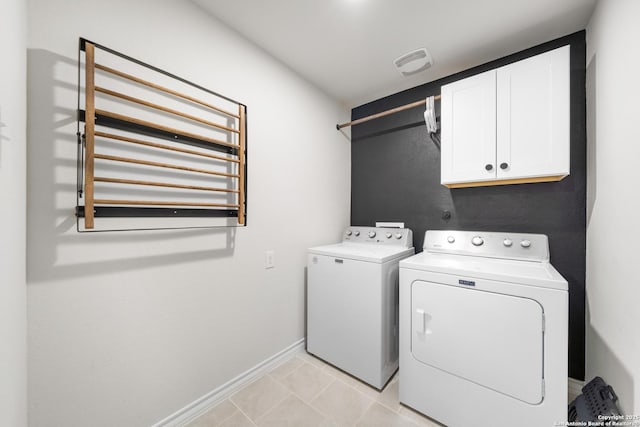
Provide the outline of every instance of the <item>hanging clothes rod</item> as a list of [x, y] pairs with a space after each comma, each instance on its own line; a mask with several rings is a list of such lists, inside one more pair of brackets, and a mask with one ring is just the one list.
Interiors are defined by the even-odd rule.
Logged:
[[[339, 130], [343, 128], [366, 122], [375, 119], [383, 117], [402, 111], [421, 106], [426, 104], [426, 100], [422, 100], [401, 106], [368, 116], [352, 121], [336, 125], [336, 129]], [[439, 94], [434, 97], [435, 100], [439, 100], [441, 97]]]

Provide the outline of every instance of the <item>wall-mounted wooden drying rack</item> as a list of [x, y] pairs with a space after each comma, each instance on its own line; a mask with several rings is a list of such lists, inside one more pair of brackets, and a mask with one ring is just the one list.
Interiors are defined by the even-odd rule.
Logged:
[[[421, 100], [401, 106], [397, 107], [378, 113], [368, 116], [352, 121], [336, 125], [336, 129], [339, 130], [343, 128], [348, 127], [383, 117], [403, 111], [417, 107], [422, 106], [426, 104], [426, 100]], [[439, 100], [441, 96], [437, 94], [434, 98], [435, 100]]]
[[[84, 96], [79, 93], [78, 118], [79, 157], [77, 213], [80, 231], [97, 231], [97, 218], [152, 218], [181, 218], [181, 227], [157, 222], [152, 227], [117, 225], [116, 229], [159, 228], [183, 228], [193, 226], [185, 218], [223, 218], [221, 225], [246, 225], [247, 171], [247, 110], [245, 105], [171, 74], [108, 48], [81, 38], [79, 49], [79, 92], [84, 88]], [[81, 133], [81, 121], [85, 127]]]

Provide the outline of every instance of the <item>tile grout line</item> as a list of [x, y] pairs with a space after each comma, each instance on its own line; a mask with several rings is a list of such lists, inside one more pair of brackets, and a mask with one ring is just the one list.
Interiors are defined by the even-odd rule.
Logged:
[[[299, 360], [302, 364], [306, 363], [302, 358], [298, 357], [298, 354], [294, 354], [292, 357], [284, 361], [280, 364], [276, 366], [271, 370], [264, 375], [269, 375], [275, 380], [279, 382], [279, 378], [278, 378], [272, 373], [276, 370], [295, 359]], [[290, 374], [294, 371], [300, 367], [298, 366], [294, 368], [290, 371], [290, 372], [282, 376], [284, 377], [288, 376]]]
[[[366, 412], [376, 403], [386, 409], [418, 427], [416, 420], [406, 415], [401, 412], [403, 406], [398, 397], [397, 402], [397, 408], [391, 408], [388, 402], [384, 402], [380, 398], [385, 390], [389, 387], [398, 382], [398, 372], [396, 370], [387, 384], [380, 390], [372, 388], [377, 394], [376, 397], [372, 397], [355, 386], [354, 383], [366, 387], [372, 387], [356, 378], [323, 361], [321, 361], [324, 366], [321, 370], [334, 378], [334, 381], [338, 381], [350, 388], [370, 402], [367, 407], [356, 421], [356, 425], [360, 421]], [[309, 404], [314, 400], [334, 382], [328, 385], [311, 400]], [[317, 368], [321, 369], [313, 363], [303, 360], [304, 363], [308, 363]], [[330, 371], [334, 370], [341, 375], [335, 375]], [[314, 406], [313, 407], [324, 415], [324, 412]]]
[[295, 394], [291, 392], [291, 391], [287, 389], [287, 394], [280, 400], [279, 400], [270, 408], [263, 414], [259, 416], [254, 420], [249, 417], [248, 418], [255, 424], [253, 425], [259, 426], [259, 420], [265, 417], [270, 413], [279, 405], [285, 401], [290, 396], [295, 396]]
[[[365, 408], [352, 426], [356, 426], [376, 403], [382, 407], [414, 425], [418, 427], [419, 423], [411, 417], [401, 412], [403, 406], [399, 401], [396, 410], [379, 400], [386, 388], [398, 381], [391, 381], [381, 390], [370, 388], [376, 393], [375, 397], [358, 388], [371, 386], [320, 359], [307, 353], [302, 352], [293, 355], [262, 376], [266, 376], [285, 389], [287, 393], [282, 399], [278, 401], [263, 414], [254, 420], [250, 417], [234, 402], [228, 397], [230, 403], [255, 426], [259, 426], [259, 421], [275, 410], [275, 408], [292, 395], [320, 415], [327, 421], [336, 422], [323, 411], [311, 403], [316, 399], [337, 381], [351, 389], [368, 402]], [[332, 379], [332, 380], [311, 397], [307, 403], [301, 396], [289, 388], [283, 380], [302, 368], [306, 364]], [[280, 378], [273, 375], [273, 371], [296, 357], [302, 363]], [[239, 392], [260, 378], [256, 379], [235, 393]], [[221, 421], [224, 422], [233, 416], [233, 414]]]
[[326, 413], [316, 406], [311, 403], [315, 400], [333, 384], [337, 381], [339, 380], [331, 375], [332, 380], [329, 384], [322, 389], [312, 398], [310, 400], [308, 404], [311, 407], [323, 416], [326, 420], [331, 421], [335, 421], [330, 417], [326, 414]]
[[[319, 372], [324, 373], [324, 369], [321, 368], [311, 363], [305, 362], [288, 374], [285, 378], [286, 378], [292, 375], [297, 371], [301, 369], [306, 364], [310, 365], [313, 368], [318, 370]], [[289, 388], [288, 385], [275, 378], [271, 377], [276, 381], [282, 385], [294, 395], [306, 404], [305, 399], [294, 391]], [[325, 375], [330, 376], [331, 380], [328, 385], [324, 387], [317, 393], [310, 398], [309, 401], [310, 402], [314, 399], [332, 383], [336, 378], [326, 372]]]
[[[251, 423], [252, 424], [257, 427], [257, 425], [249, 416], [249, 415], [245, 413], [242, 409], [233, 402], [230, 397], [228, 399], [231, 404], [236, 407], [237, 411], [239, 412], [247, 418]], [[221, 424], [225, 421], [231, 418], [232, 415], [226, 418], [219, 423]]]
[[[242, 412], [238, 406], [228, 397], [226, 400], [237, 410], [235, 411], [234, 411], [228, 416], [220, 420], [218, 424], [220, 424], [232, 417], [235, 413], [235, 412], [239, 411]], [[210, 410], [209, 412], [213, 411], [214, 409], [224, 403], [224, 399], [223, 401], [219, 403]]]
[[319, 397], [319, 395], [329, 388], [329, 387], [338, 379], [333, 376], [327, 373], [322, 369], [318, 368], [319, 370], [327, 375], [331, 378], [331, 381], [325, 386], [309, 400], [309, 404], [314, 400]]
[[[295, 396], [303, 403], [323, 417], [323, 419], [329, 421], [334, 421], [329, 417], [322, 411], [311, 403], [311, 402], [317, 398], [335, 382], [338, 379], [325, 371], [324, 368], [317, 366], [313, 363], [306, 361], [301, 358], [299, 358], [303, 363], [299, 366], [294, 369], [287, 375], [283, 379], [288, 377], [293, 374], [298, 370], [302, 368], [306, 364], [326, 375], [331, 379], [327, 385], [322, 388], [306, 402], [304, 398], [291, 389], [284, 383], [279, 380], [279, 379], [272, 376], [272, 378], [280, 384], [287, 388], [291, 395]], [[266, 374], [270, 376], [270, 373]], [[268, 412], [272, 411], [270, 409]]]
[[[291, 394], [290, 390], [281, 383], [274, 377], [271, 374], [272, 371], [283, 364], [290, 359], [287, 360], [273, 368], [272, 370], [264, 374], [245, 386], [228, 397], [228, 400], [236, 406], [240, 412], [256, 426], [258, 425], [258, 419], [262, 418], [265, 415], [282, 402]], [[257, 417], [255, 421], [245, 412], [241, 409], [239, 405], [232, 400], [233, 396], [237, 395], [250, 386], [255, 383], [265, 378], [266, 377], [275, 382], [278, 386], [282, 387], [287, 394], [280, 400], [276, 401], [265, 413]]]
[[[272, 375], [273, 371], [295, 358], [301, 360], [298, 356], [298, 354], [294, 354], [293, 356], [283, 361], [268, 372], [264, 374], [261, 378], [268, 377], [277, 384], [285, 389], [286, 393], [284, 397], [280, 400], [273, 404], [274, 405], [267, 410], [266, 409], [265, 413], [259, 416], [254, 420], [250, 416], [240, 409], [239, 409], [250, 421], [254, 426], [258, 427], [258, 420], [264, 417], [277, 407], [279, 405], [287, 399], [290, 395], [294, 395], [288, 387], [279, 380], [276, 376]], [[287, 376], [299, 368], [299, 366], [290, 372]]]
[[284, 349], [262, 361], [223, 384], [161, 420], [155, 423], [152, 427], [185, 427], [223, 401], [235, 394], [239, 389], [244, 388], [257, 380], [275, 367], [296, 356], [304, 351], [304, 337]]
[[[342, 371], [338, 368], [329, 364], [325, 364], [325, 366], [321, 369], [334, 379], [334, 380], [315, 396], [313, 400], [316, 399], [334, 383], [338, 383], [353, 391], [367, 402], [364, 409], [360, 415], [354, 422], [353, 426], [358, 423], [372, 405], [377, 402], [376, 398], [368, 395], [354, 386], [352, 383], [357, 382], [362, 385], [367, 385], [359, 380]], [[326, 415], [326, 413], [310, 402], [310, 405], [321, 413]], [[338, 422], [332, 419], [329, 415], [325, 417], [330, 421]], [[332, 372], [335, 371], [336, 375]]]
[[[376, 402], [376, 400], [374, 399], [370, 399], [371, 401], [369, 404], [357, 420], [355, 421], [354, 426], [357, 426], [358, 424], [366, 414]], [[364, 393], [359, 392], [361, 391], [355, 390], [358, 392], [364, 395]]]
[[[370, 398], [370, 397], [349, 382], [356, 382], [360, 385], [370, 387], [367, 384], [334, 366], [327, 364], [325, 365], [332, 369], [337, 371], [341, 376], [334, 376], [334, 378], [358, 392]], [[376, 390], [376, 392], [381, 393], [381, 392]], [[343, 378], [346, 377], [348, 381]], [[332, 376], [332, 374], [328, 374]]]

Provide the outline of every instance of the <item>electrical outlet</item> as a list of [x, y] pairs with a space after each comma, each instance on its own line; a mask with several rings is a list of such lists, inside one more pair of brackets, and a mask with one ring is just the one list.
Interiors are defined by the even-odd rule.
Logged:
[[265, 252], [265, 269], [270, 269], [275, 268], [275, 254], [273, 250], [270, 250]]

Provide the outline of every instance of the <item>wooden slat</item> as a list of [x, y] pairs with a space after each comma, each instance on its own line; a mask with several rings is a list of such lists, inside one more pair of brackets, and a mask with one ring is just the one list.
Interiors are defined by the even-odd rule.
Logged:
[[245, 222], [245, 178], [245, 156], [246, 134], [246, 107], [243, 105], [239, 105], [239, 117], [240, 115], [239, 126], [240, 131], [239, 138], [239, 144], [240, 146], [238, 150], [239, 167], [239, 178], [238, 187], [239, 191], [238, 200], [239, 207], [238, 212], [238, 223], [243, 226]]
[[210, 207], [217, 207], [238, 208], [238, 205], [232, 204], [209, 203], [173, 201], [157, 201], [135, 200], [124, 200], [102, 199], [95, 199], [95, 205], [138, 205], [161, 206], [187, 206]]
[[103, 110], [95, 109], [96, 114], [124, 121], [126, 122], [144, 126], [178, 135], [182, 135], [191, 138], [233, 148], [238, 148], [238, 145], [213, 138], [206, 137], [196, 134], [169, 127], [123, 115]]
[[166, 163], [156, 162], [138, 159], [116, 156], [101, 154], [94, 154], [94, 158], [98, 159], [130, 163], [165, 168], [174, 169], [192, 172], [235, 178], [239, 178], [239, 175], [196, 168]]
[[153, 103], [139, 98], [134, 97], [115, 91], [101, 87], [96, 86], [95, 91], [117, 98], [165, 112], [200, 123], [226, 131], [235, 133], [239, 133], [238, 130], [195, 116], [188, 114]]
[[84, 220], [86, 229], [94, 229], [94, 146], [95, 116], [95, 70], [94, 66], [95, 62], [95, 50], [94, 45], [90, 43], [86, 43], [85, 48], [85, 169], [84, 182], [85, 216]]
[[[426, 104], [426, 100], [421, 100], [401, 106], [368, 116], [352, 121], [340, 124], [336, 126], [338, 130], [342, 129], [342, 128], [351, 126], [366, 122], [375, 119], [383, 117], [399, 112], [420, 106]], [[437, 95], [433, 98], [436, 100], [441, 99], [441, 95]]]
[[228, 162], [239, 163], [239, 160], [216, 155], [214, 155], [198, 151], [192, 150], [155, 143], [134, 138], [97, 131], [96, 130], [95, 136], [127, 142], [151, 147], [200, 156]]
[[449, 188], [466, 188], [470, 187], [491, 186], [503, 185], [518, 184], [532, 183], [551, 182], [556, 182], [561, 180], [567, 176], [565, 175], [560, 175], [558, 176], [551, 176], [539, 177], [527, 178], [509, 179], [488, 181], [470, 182], [465, 183], [443, 184]]
[[94, 177], [94, 181], [99, 182], [104, 182], [120, 184], [126, 184], [148, 186], [153, 186], [175, 188], [184, 189], [199, 190], [217, 192], [238, 193], [238, 190], [222, 188], [202, 186], [188, 185], [169, 183], [165, 182], [147, 181], [136, 180], [105, 177]]
[[239, 118], [239, 116], [235, 114], [198, 99], [190, 96], [153, 83], [114, 69], [100, 64], [96, 64], [95, 68], [146, 86], [193, 102], [234, 118]]

